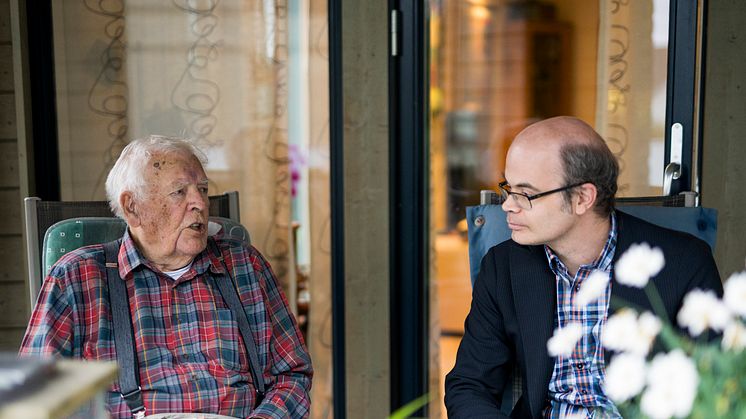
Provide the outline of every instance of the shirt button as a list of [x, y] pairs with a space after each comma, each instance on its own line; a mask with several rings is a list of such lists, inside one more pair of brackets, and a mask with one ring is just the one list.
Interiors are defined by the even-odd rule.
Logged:
[[576, 363], [575, 365], [577, 370], [583, 370], [584, 368], [584, 364], [582, 363]]
[[588, 391], [584, 389], [582, 391], [581, 389], [581, 394], [586, 395], [587, 395]]
[[575, 291], [578, 292], [579, 292], [581, 287], [579, 284], [575, 286]]

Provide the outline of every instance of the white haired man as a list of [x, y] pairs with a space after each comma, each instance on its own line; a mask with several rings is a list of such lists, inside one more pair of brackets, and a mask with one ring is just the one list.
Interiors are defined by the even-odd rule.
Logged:
[[[208, 237], [208, 180], [203, 169], [204, 155], [187, 140], [154, 135], [131, 143], [124, 149], [107, 178], [106, 191], [113, 211], [127, 222], [127, 231], [115, 245], [92, 245], [63, 255], [47, 276], [22, 343], [21, 355], [75, 357], [89, 360], [122, 360], [118, 343], [114, 344], [117, 327], [115, 289], [123, 282], [123, 300], [128, 301], [134, 347], [136, 352], [133, 368], [139, 377], [136, 408], [123, 390], [123, 374], [109, 393], [108, 406], [112, 417], [143, 417], [143, 410], [154, 417], [178, 417], [173, 414], [199, 412], [203, 418], [244, 417], [258, 418], [307, 417], [310, 405], [309, 394], [312, 375], [311, 361], [293, 315], [268, 263], [256, 249], [238, 240]], [[105, 253], [114, 254], [115, 265], [109, 264]]]

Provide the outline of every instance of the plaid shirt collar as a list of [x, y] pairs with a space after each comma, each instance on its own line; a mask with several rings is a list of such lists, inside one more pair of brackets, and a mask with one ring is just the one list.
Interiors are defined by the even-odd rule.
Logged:
[[[120, 277], [125, 280], [132, 278], [130, 274], [141, 266], [143, 266], [155, 272], [160, 272], [160, 270], [154, 267], [152, 263], [140, 253], [127, 227], [123, 237], [118, 256], [118, 265]], [[191, 279], [202, 274], [209, 269], [214, 273], [219, 274], [225, 273], [224, 265], [213, 253], [209, 251], [210, 247], [208, 246], [199, 254], [195, 258], [192, 263], [190, 270], [175, 282], [178, 283]], [[211, 236], [207, 240], [214, 240]]]
[[[610, 217], [611, 222], [611, 226], [607, 240], [598, 258], [591, 263], [586, 265], [582, 265], [580, 269], [600, 270], [606, 272], [610, 272], [616, 248], [617, 236], [617, 224], [615, 211], [612, 210]], [[544, 249], [549, 263], [550, 268], [555, 275], [559, 275], [561, 271], [566, 274], [560, 276], [567, 276], [567, 268], [557, 255], [552, 250], [549, 246], [544, 245]]]

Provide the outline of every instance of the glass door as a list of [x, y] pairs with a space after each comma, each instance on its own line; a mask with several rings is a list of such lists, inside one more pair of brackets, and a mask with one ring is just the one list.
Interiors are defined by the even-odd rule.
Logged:
[[[621, 164], [619, 196], [654, 196], [663, 194], [664, 164], [667, 160], [668, 127], [672, 124], [673, 94], [694, 92], [693, 79], [676, 85], [674, 78], [694, 74], [694, 62], [680, 57], [680, 48], [693, 46], [695, 37], [685, 38], [678, 30], [696, 33], [697, 5], [693, 9], [694, 19], [683, 20], [676, 1], [656, 0], [646, 2], [565, 0], [517, 1], [495, 0], [434, 0], [430, 2], [430, 216], [430, 242], [434, 250], [430, 274], [432, 284], [430, 346], [432, 359], [438, 360], [429, 372], [440, 379], [437, 399], [442, 401], [444, 376], [452, 368], [471, 299], [465, 207], [479, 204], [480, 189], [495, 189], [502, 176], [506, 152], [516, 134], [532, 122], [557, 115], [575, 115], [592, 125], [604, 137]], [[431, 417], [445, 417], [444, 407], [431, 407]], [[668, 34], [677, 34], [676, 50]], [[691, 128], [692, 111], [684, 124]]]
[[252, 244], [267, 257], [296, 314], [312, 356], [315, 371], [311, 417], [328, 417], [332, 408], [331, 267], [329, 183], [329, 141], [328, 12], [326, 0], [192, 1], [99, 1], [52, 2], [56, 122], [62, 200], [104, 200], [104, 178], [124, 146], [132, 139], [154, 134], [182, 136], [194, 141], [208, 156], [207, 172], [211, 195], [238, 189], [242, 223], [250, 231]]

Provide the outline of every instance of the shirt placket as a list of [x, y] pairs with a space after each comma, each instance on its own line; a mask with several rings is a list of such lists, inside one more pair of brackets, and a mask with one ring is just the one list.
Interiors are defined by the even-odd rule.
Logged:
[[[559, 317], [559, 326], [563, 328], [572, 323], [577, 321], [572, 305], [574, 295], [573, 290], [574, 286], [574, 282], [566, 269], [561, 263], [557, 263], [556, 270], [559, 284], [558, 285], [563, 291], [559, 293], [560, 299], [558, 307], [561, 314]], [[563, 360], [562, 377], [560, 380], [563, 388], [568, 390], [575, 389], [577, 383], [574, 369], [576, 354], [577, 350], [573, 350], [571, 354]], [[576, 395], [571, 392], [568, 395], [568, 401], [575, 399]]]
[[193, 318], [196, 314], [187, 300], [187, 291], [183, 288], [189, 286], [178, 281], [171, 286], [172, 314], [175, 345], [173, 349], [179, 366], [182, 371], [182, 389], [184, 393], [184, 406], [191, 411], [200, 408], [200, 401], [195, 397], [198, 393], [200, 376], [194, 368], [195, 356], [193, 349], [197, 338], [196, 325]]
[[[584, 404], [590, 403], [592, 396], [589, 390], [590, 389], [589, 364], [585, 359], [593, 359], [593, 354], [591, 348], [591, 334], [592, 328], [588, 326], [594, 322], [589, 309], [590, 304], [582, 307], [578, 307], [574, 310], [576, 317], [576, 321], [582, 325], [583, 329], [583, 334], [580, 343], [581, 350], [576, 354], [577, 358], [573, 365], [573, 370], [576, 376], [576, 382], [579, 389], [580, 397]], [[581, 267], [577, 273], [575, 283], [572, 290], [573, 296], [572, 300], [574, 301], [581, 287], [584, 280], [589, 277], [591, 268]]]
[[[568, 360], [569, 373], [572, 378], [569, 381], [574, 388], [576, 393], [576, 397], [583, 399], [587, 392], [579, 385], [584, 365], [583, 361], [585, 345], [585, 329], [583, 326], [584, 332]], [[584, 326], [583, 309], [574, 307], [575, 297], [580, 286], [579, 273], [573, 278], [570, 277], [568, 272], [564, 270], [564, 274], [566, 278], [567, 286], [566, 299], [564, 308], [567, 312], [567, 323], [577, 323]]]

